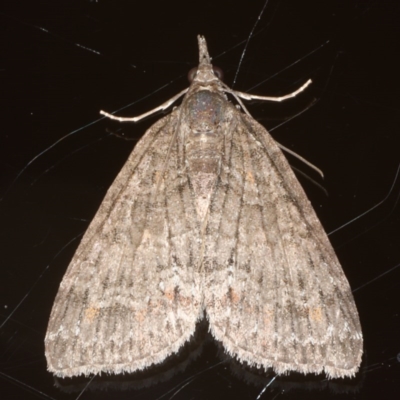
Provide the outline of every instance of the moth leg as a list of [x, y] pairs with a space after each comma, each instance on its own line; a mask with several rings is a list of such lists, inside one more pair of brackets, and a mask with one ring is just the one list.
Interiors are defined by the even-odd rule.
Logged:
[[234, 91], [235, 94], [240, 97], [246, 100], [260, 100], [271, 101], [280, 102], [290, 98], [292, 98], [296, 96], [307, 88], [311, 83], [311, 79], [310, 79], [298, 89], [295, 91], [289, 94], [283, 96], [277, 97], [260, 96], [241, 92], [238, 91]]
[[280, 148], [284, 151], [290, 154], [298, 159], [308, 166], [312, 169], [316, 171], [322, 178], [324, 178], [324, 174], [321, 169], [320, 169], [316, 166], [297, 153], [288, 148], [276, 141], [275, 141], [279, 147]]
[[100, 113], [108, 118], [122, 122], [136, 122], [153, 114], [166, 109], [172, 104], [180, 97], [184, 95], [188, 90], [188, 88], [186, 88], [161, 105], [145, 113], [135, 117], [118, 117], [106, 112], [102, 110], [101, 109]]

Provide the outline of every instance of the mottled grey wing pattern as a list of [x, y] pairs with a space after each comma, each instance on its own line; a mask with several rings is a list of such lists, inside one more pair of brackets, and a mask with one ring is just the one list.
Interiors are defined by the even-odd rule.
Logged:
[[92, 373], [133, 371], [164, 360], [168, 355], [178, 350], [194, 331], [197, 319], [202, 315], [199, 284], [193, 273], [192, 263], [198, 258], [198, 224], [191, 191], [187, 176], [182, 173], [184, 166], [183, 156], [176, 133], [179, 128], [179, 108], [153, 125], [137, 145], [107, 194], [73, 258], [63, 279], [51, 313], [45, 343], [49, 371], [59, 376], [69, 376]]
[[237, 113], [236, 128], [226, 140], [226, 146], [219, 179], [210, 207], [209, 223], [206, 231], [204, 268], [206, 279], [204, 287], [205, 305], [212, 334], [222, 343], [229, 353], [250, 364], [265, 368], [272, 367], [278, 374], [294, 370], [304, 373], [325, 371], [329, 377], [352, 376], [358, 369], [362, 353], [362, 335], [358, 316], [349, 285], [328, 239], [305, 194], [276, 143], [262, 126], [246, 115]]
[[315, 213], [281, 151], [264, 127], [229, 103], [223, 93], [230, 93], [241, 103], [240, 98], [281, 101], [295, 96], [307, 87], [310, 81], [294, 92], [278, 98], [249, 95], [231, 90], [217, 78], [212, 67], [204, 37], [199, 36], [199, 65], [190, 87], [151, 111], [136, 117], [124, 118], [101, 112], [112, 119], [135, 122], [156, 111], [164, 110], [185, 93], [182, 105], [152, 126], [137, 145], [110, 189], [82, 240], [63, 279], [52, 310], [45, 342], [48, 370], [61, 377], [104, 372], [132, 372], [162, 361], [181, 347], [194, 332], [196, 323], [206, 309], [212, 334], [238, 359], [265, 369], [271, 367], [279, 374], [295, 371], [306, 373], [326, 372], [328, 378], [353, 376], [358, 370], [362, 354], [362, 335], [358, 315], [349, 285], [330, 243]]

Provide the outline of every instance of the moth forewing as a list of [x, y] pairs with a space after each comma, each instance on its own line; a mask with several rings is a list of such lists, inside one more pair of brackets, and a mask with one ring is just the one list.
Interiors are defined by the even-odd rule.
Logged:
[[[150, 128], [132, 153], [107, 194], [75, 254], [63, 279], [51, 313], [45, 344], [49, 371], [61, 377], [106, 372], [114, 373], [131, 372], [162, 361], [170, 354], [176, 352], [192, 336], [197, 320], [202, 314], [199, 285], [189, 265], [197, 256], [197, 248], [192, 241], [196, 241], [197, 225], [193, 217], [195, 210], [191, 198], [188, 182], [178, 176], [178, 169], [166, 168], [167, 185], [162, 185], [154, 199], [153, 193], [158, 179], [157, 171], [162, 171], [164, 167], [165, 150], [171, 141], [180, 112], [176, 110], [170, 115], [165, 117]], [[168, 166], [179, 164], [180, 155], [176, 141], [169, 154]]]
[[295, 371], [306, 373], [326, 373], [328, 377], [353, 376], [360, 366], [362, 351], [362, 336], [358, 315], [349, 285], [328, 239], [311, 205], [278, 146], [263, 127], [228, 101], [225, 93], [233, 94], [243, 108], [240, 98], [279, 101], [295, 96], [307, 86], [309, 82], [291, 94], [277, 98], [255, 96], [233, 91], [220, 81], [213, 70], [204, 37], [199, 36], [199, 65], [190, 86], [160, 106], [138, 117], [124, 118], [103, 114], [119, 121], [135, 121], [166, 108], [184, 94], [182, 104], [152, 126], [138, 143], [111, 187], [83, 238], [63, 279], [52, 309], [45, 341], [48, 369], [56, 375], [64, 377], [86, 374], [133, 372], [163, 361], [167, 356], [178, 351], [194, 332], [197, 321], [206, 313], [211, 332], [230, 354], [251, 365], [273, 369], [279, 374]]
[[[217, 188], [216, 201], [210, 205], [210, 226], [205, 253], [211, 260], [209, 287], [204, 291], [211, 330], [216, 338], [221, 341], [229, 353], [250, 364], [265, 368], [272, 367], [278, 374], [293, 371], [305, 373], [319, 373], [325, 371], [329, 377], [353, 376], [360, 364], [362, 352], [362, 336], [357, 312], [349, 285], [326, 235], [302, 189], [279, 148], [264, 128], [246, 115], [241, 115], [245, 129], [238, 129], [232, 137], [235, 149], [229, 162], [230, 182], [227, 186], [241, 187], [242, 191]], [[236, 182], [242, 168], [245, 172], [240, 182]]]

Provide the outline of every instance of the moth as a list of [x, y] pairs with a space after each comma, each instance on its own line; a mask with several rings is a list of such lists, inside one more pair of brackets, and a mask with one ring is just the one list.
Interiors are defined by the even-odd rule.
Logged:
[[[312, 207], [279, 147], [266, 130], [249, 115], [241, 100], [253, 99], [279, 101], [295, 96], [307, 86], [308, 82], [295, 92], [279, 98], [258, 96], [233, 91], [220, 80], [212, 66], [204, 37], [198, 36], [200, 61], [190, 86], [154, 110], [135, 118], [122, 118], [102, 113], [120, 121], [135, 121], [166, 108], [183, 96], [182, 103], [152, 126], [138, 143], [109, 190], [81, 242], [62, 281], [52, 309], [45, 340], [45, 350], [49, 371], [60, 377], [105, 373], [133, 372], [161, 362], [168, 356], [178, 351], [193, 334], [197, 321], [206, 316], [212, 334], [232, 356], [243, 362], [281, 374], [293, 371], [318, 374], [324, 372], [330, 378], [355, 376], [361, 362], [363, 342], [359, 318], [350, 287], [332, 247]], [[240, 106], [232, 104], [226, 95], [231, 95]]]

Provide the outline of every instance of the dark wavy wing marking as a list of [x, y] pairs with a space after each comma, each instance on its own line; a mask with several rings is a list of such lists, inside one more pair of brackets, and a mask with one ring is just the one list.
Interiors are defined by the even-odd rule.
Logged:
[[[52, 310], [45, 341], [48, 369], [59, 376], [70, 376], [93, 373], [133, 371], [161, 361], [170, 354], [177, 351], [194, 332], [196, 320], [202, 315], [199, 285], [190, 266], [198, 256], [198, 250], [192, 243], [198, 243], [198, 229], [191, 191], [184, 169], [182, 150], [177, 137], [174, 141], [164, 170], [166, 154], [178, 125], [180, 109], [176, 110], [151, 127], [137, 145], [109, 190], [70, 264], [61, 284]], [[155, 190], [161, 175], [163, 179], [155, 197]]]
[[229, 353], [250, 364], [266, 368], [271, 367], [279, 374], [293, 370], [305, 373], [325, 371], [329, 377], [351, 376], [358, 370], [362, 353], [362, 336], [358, 315], [348, 282], [326, 235], [304, 192], [279, 148], [265, 129], [250, 117], [237, 113], [238, 126], [228, 140], [221, 175], [210, 208], [209, 222], [205, 239], [205, 272], [206, 276], [205, 293], [205, 305], [212, 332], [216, 339], [220, 340]]

